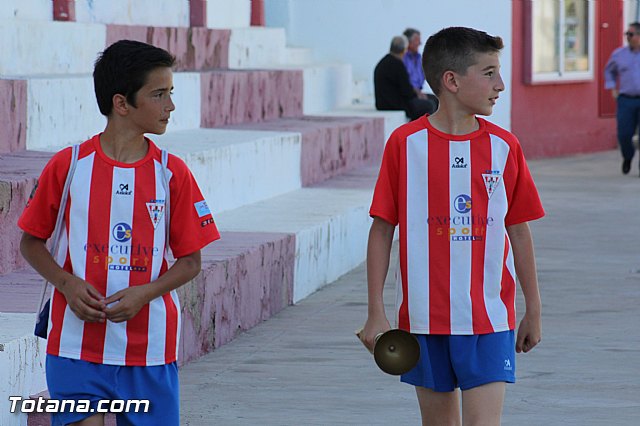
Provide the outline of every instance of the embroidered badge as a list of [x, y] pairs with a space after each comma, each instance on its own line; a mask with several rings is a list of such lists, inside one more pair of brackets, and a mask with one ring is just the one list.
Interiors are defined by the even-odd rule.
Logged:
[[159, 223], [163, 216], [164, 212], [164, 201], [157, 202], [161, 200], [157, 200], [154, 202], [147, 202], [146, 204], [149, 215], [153, 225], [154, 229], [156, 229]]
[[499, 183], [502, 175], [497, 173], [484, 173], [482, 174], [486, 190], [489, 198], [492, 196]]

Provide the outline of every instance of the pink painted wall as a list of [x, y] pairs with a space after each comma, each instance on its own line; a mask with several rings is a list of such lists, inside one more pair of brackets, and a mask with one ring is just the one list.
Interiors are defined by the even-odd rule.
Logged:
[[301, 133], [302, 138], [301, 155], [301, 180], [304, 187], [315, 184], [359, 167], [367, 165], [379, 165], [384, 147], [384, 118], [304, 116], [257, 123], [249, 123], [238, 126], [231, 126], [234, 128], [252, 130], [262, 130]]
[[616, 147], [615, 117], [599, 117], [598, 74], [603, 70], [596, 70], [596, 74], [592, 80], [584, 82], [529, 85], [524, 83], [524, 65], [526, 57], [524, 26], [524, 1], [512, 2], [513, 30], [513, 52], [511, 129], [518, 137], [528, 158], [550, 157], [612, 149]]
[[157, 27], [114, 25], [107, 25], [107, 46], [121, 39], [127, 39], [145, 42], [167, 50], [177, 57], [175, 71], [197, 71], [224, 68], [228, 68], [228, 62], [230, 30], [220, 29], [212, 29], [197, 27], [192, 28], [182, 27]]
[[21, 80], [0, 80], [0, 130], [0, 154], [20, 151], [26, 149], [27, 86], [27, 81]]
[[203, 271], [191, 282], [179, 290], [182, 307], [182, 326], [179, 361], [183, 364], [197, 358], [230, 341], [240, 333], [262, 322], [292, 303], [295, 256], [295, 236], [287, 234], [223, 232], [220, 239], [202, 250]]
[[201, 77], [201, 126], [208, 128], [232, 124], [260, 122], [286, 117], [302, 116], [303, 94], [303, 78], [302, 71], [296, 70], [262, 70], [242, 71], [220, 70], [221, 71], [202, 72]]
[[0, 274], [11, 272], [27, 265], [19, 251], [19, 242], [22, 233], [16, 224], [28, 200], [37, 179], [46, 163], [54, 153], [47, 153], [31, 151], [23, 151], [0, 157], [0, 235], [2, 243], [0, 245]]

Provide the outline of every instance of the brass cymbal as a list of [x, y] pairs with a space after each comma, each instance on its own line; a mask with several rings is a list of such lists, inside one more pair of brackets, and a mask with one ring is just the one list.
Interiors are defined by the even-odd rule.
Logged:
[[418, 363], [420, 356], [420, 347], [418, 341], [411, 333], [398, 329], [392, 329], [382, 334], [377, 337], [374, 349], [374, 359], [379, 368], [386, 373], [393, 375], [399, 375], [404, 374], [411, 370]]

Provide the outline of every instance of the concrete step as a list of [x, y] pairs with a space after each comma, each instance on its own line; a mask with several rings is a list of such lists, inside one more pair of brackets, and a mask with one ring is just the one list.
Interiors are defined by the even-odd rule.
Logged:
[[211, 244], [202, 251], [202, 272], [190, 283], [179, 289], [182, 311], [182, 325], [179, 361], [181, 365], [191, 361], [229, 342], [239, 334], [267, 319], [293, 302], [294, 268], [296, 252], [295, 235], [260, 230], [255, 232], [239, 232], [221, 231], [221, 239]]
[[285, 49], [285, 54], [284, 63], [289, 66], [302, 65], [307, 65], [313, 63], [313, 51], [309, 48], [301, 47], [287, 46]]
[[[174, 72], [174, 102], [177, 108], [172, 114], [169, 130], [174, 131], [255, 122], [302, 115], [303, 82], [301, 72], [289, 70], [265, 70], [243, 71], [218, 70], [199, 73], [189, 72]], [[6, 87], [7, 91], [0, 94], [0, 112], [7, 111], [8, 133], [2, 136], [0, 149], [6, 153], [23, 149], [55, 151], [65, 146], [83, 141], [104, 128], [106, 121], [98, 109], [94, 93], [92, 76], [88, 75], [75, 75], [34, 77], [24, 80], [0, 80], [0, 87]]]
[[8, 396], [19, 396], [26, 398], [46, 388], [46, 383], [44, 370], [45, 360], [45, 341], [34, 336], [33, 331], [35, 320], [35, 313], [4, 313], [0, 311], [0, 372], [0, 424], [8, 426], [21, 426], [26, 424], [27, 414], [15, 413], [10, 413], [11, 403]]
[[248, 27], [250, 24], [251, 4], [251, 0], [207, 0], [207, 26], [211, 28], [237, 28]]
[[275, 69], [295, 71], [301, 71], [304, 84], [303, 91], [303, 113], [310, 114], [329, 110], [352, 103], [352, 93], [351, 66], [347, 64], [331, 63], [314, 63], [310, 49], [286, 47], [286, 34], [282, 28], [251, 27], [222, 30], [194, 28], [174, 28], [108, 25], [107, 30], [107, 44], [123, 38], [143, 41], [167, 49], [177, 56], [177, 71], [202, 71], [217, 68], [230, 68], [240, 70]]
[[0, 61], [0, 74], [3, 78], [41, 75], [62, 74], [88, 74], [92, 73], [97, 54], [104, 49], [106, 40], [105, 25], [73, 22], [54, 22], [11, 19], [2, 19], [0, 23], [0, 52], [11, 52], [11, 61]]
[[188, 28], [137, 27], [108, 25], [107, 30], [107, 44], [122, 38], [129, 38], [147, 42], [169, 50], [177, 56], [177, 71], [201, 71], [213, 68], [228, 68], [240, 70], [275, 69], [302, 70], [304, 83], [303, 110], [304, 114], [314, 114], [350, 104], [352, 100], [352, 74], [350, 64], [338, 63], [314, 63], [311, 49], [286, 46], [286, 35], [283, 28], [254, 27], [235, 28], [229, 25], [227, 30]]
[[0, 9], [0, 20], [7, 19], [31, 20], [42, 21], [51, 21], [53, 18], [53, 2], [46, 0], [4, 0]]
[[378, 166], [370, 166], [348, 172], [315, 186], [301, 189], [238, 209], [222, 213], [216, 216], [216, 221], [220, 229], [229, 232], [275, 232], [295, 235], [295, 262], [293, 292], [293, 303], [299, 301], [352, 269], [364, 260], [366, 252], [366, 244], [370, 221], [368, 213], [377, 174]]
[[310, 115], [328, 111], [351, 104], [352, 98], [352, 72], [350, 64], [312, 64], [302, 66], [303, 71], [304, 89], [304, 99], [303, 110], [305, 114]]
[[[383, 118], [335, 117], [301, 117], [216, 129], [197, 129], [168, 132], [164, 135], [152, 137], [158, 144], [184, 159], [199, 183], [205, 196], [216, 213], [227, 211], [287, 193], [325, 180], [361, 166], [379, 163], [384, 145]], [[6, 155], [0, 158], [0, 230], [5, 242], [0, 248], [0, 273], [7, 273], [24, 267], [24, 262], [19, 254], [20, 231], [15, 225], [42, 170], [53, 152], [25, 151]], [[44, 146], [45, 149], [58, 150], [60, 146]]]
[[258, 123], [251, 123], [226, 127], [244, 130], [263, 130], [300, 133], [302, 137], [301, 158], [301, 178], [303, 187], [315, 184], [345, 172], [366, 165], [379, 164], [384, 146], [384, 118], [349, 117], [341, 116], [332, 117], [304, 116], [296, 118], [289, 118]]
[[226, 125], [265, 121], [279, 118], [300, 116], [303, 112], [303, 75], [301, 71], [293, 70], [220, 70], [201, 72], [202, 119], [201, 127], [217, 127]]
[[374, 118], [384, 118], [384, 132], [385, 144], [391, 133], [397, 128], [408, 121], [404, 111], [377, 111], [374, 104], [357, 103], [346, 106], [319, 113], [316, 115], [327, 116], [350, 116]]
[[[77, 74], [91, 74], [97, 56], [105, 47], [120, 39], [138, 40], [166, 49], [176, 56], [176, 71], [198, 71], [229, 68], [238, 69], [278, 68], [286, 65], [291, 54], [286, 47], [286, 36], [283, 28], [249, 27], [238, 28], [229, 24], [221, 28], [211, 28], [147, 24], [140, 20], [134, 23], [118, 23], [118, 19], [107, 16], [90, 18], [90, 11], [80, 13], [87, 18], [76, 22], [44, 21], [0, 16], [0, 51], [13, 52], [13, 60], [0, 63], [0, 76], [18, 77], [44, 75]], [[100, 13], [123, 14], [110, 4], [108, 8], [101, 7]], [[148, 12], [137, 5], [133, 10]]]
[[167, 50], [177, 57], [175, 71], [197, 71], [229, 68], [229, 42], [232, 30], [226, 29], [215, 29], [199, 27], [159, 27], [139, 25], [114, 25], [106, 25], [106, 46], [122, 39], [134, 40], [148, 43]]
[[[98, 109], [93, 91], [93, 81], [90, 75], [69, 75], [65, 76], [53, 76], [33, 77], [22, 80], [0, 80], [0, 122], [6, 130], [0, 137], [0, 153], [7, 153], [25, 150], [56, 150], [61, 147], [82, 141], [104, 128], [105, 122]], [[200, 82], [197, 74], [177, 73], [175, 80], [182, 90], [175, 97], [176, 104], [181, 107], [172, 118], [172, 128], [193, 128], [199, 125], [199, 91]]]
[[[192, 129], [194, 130], [170, 132], [164, 135], [152, 137], [159, 145], [185, 160], [198, 182], [206, 198], [215, 212], [225, 211], [301, 188], [301, 134], [269, 131], [251, 131], [208, 129]], [[19, 253], [19, 243], [21, 232], [16, 225], [37, 179], [53, 152], [24, 151], [1, 156], [0, 161], [0, 233], [3, 237], [3, 243], [0, 247], [0, 274], [23, 268], [25, 264]], [[56, 149], [60, 147], [45, 147]]]
[[305, 115], [311, 115], [325, 112], [352, 104], [352, 90], [353, 86], [351, 65], [344, 63], [319, 63], [309, 62], [299, 63], [308, 59], [303, 57], [292, 63], [277, 64], [277, 63], [266, 64], [265, 67], [270, 68], [293, 70], [301, 70], [303, 77], [303, 111]]
[[3, 130], [0, 134], [0, 155], [6, 153], [23, 150], [26, 148], [27, 99], [27, 85], [25, 81], [17, 80], [6, 80], [0, 79], [0, 126]]
[[164, 135], [153, 135], [152, 139], [161, 147], [182, 158], [187, 164], [197, 181], [214, 214], [299, 189], [301, 185], [301, 135], [297, 133], [255, 130], [208, 129], [195, 129], [182, 131], [169, 132]]
[[229, 67], [233, 69], [247, 69], [270, 68], [279, 67], [285, 64], [286, 54], [286, 36], [284, 28], [254, 27], [246, 27], [242, 28], [231, 28], [231, 34], [229, 42]]
[[101, 23], [106, 24], [139, 25], [170, 27], [189, 27], [189, 3], [172, 0], [111, 0], [107, 2], [91, 0], [75, 0], [75, 16], [77, 22]]
[[19, 243], [22, 231], [15, 225], [27, 202], [38, 177], [47, 162], [53, 154], [46, 152], [23, 151], [0, 156], [0, 235], [2, 235], [2, 244], [0, 244], [0, 274], [20, 269], [26, 265], [19, 253]]
[[198, 28], [174, 28], [108, 25], [107, 30], [107, 44], [126, 38], [147, 42], [166, 49], [176, 55], [177, 60], [176, 71], [203, 71], [218, 68], [229, 68], [239, 70], [256, 70], [261, 69], [302, 71], [304, 84], [303, 113], [310, 114], [326, 111], [352, 103], [352, 92], [351, 65], [332, 63], [327, 64], [313, 63], [311, 49], [287, 47], [285, 31], [281, 28], [254, 27], [223, 29], [218, 30]]

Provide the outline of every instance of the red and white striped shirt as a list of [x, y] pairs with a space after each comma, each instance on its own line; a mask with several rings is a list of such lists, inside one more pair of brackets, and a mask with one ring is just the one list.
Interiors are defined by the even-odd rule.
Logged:
[[544, 211], [517, 138], [509, 132], [478, 117], [479, 129], [468, 135], [447, 135], [435, 129], [426, 116], [397, 128], [387, 143], [369, 215], [379, 217], [394, 225], [399, 224], [400, 248], [400, 275], [397, 287], [397, 327], [414, 333], [457, 335], [483, 334], [515, 329], [515, 272], [512, 249], [505, 227], [543, 217]]
[[[138, 162], [130, 164], [116, 162], [105, 155], [100, 146], [99, 134], [80, 145], [78, 162], [71, 185], [65, 218], [65, 227], [59, 249], [67, 252], [64, 269], [85, 280], [106, 296], [128, 287], [149, 284], [169, 269], [165, 254], [165, 191], [162, 180], [161, 150], [149, 140], [148, 154]], [[180, 325], [180, 306], [177, 293], [173, 291], [146, 304], [135, 317], [125, 322], [88, 323], [78, 319], [68, 306], [63, 295], [56, 289], [53, 293], [48, 335], [47, 354], [104, 364], [138, 366], [163, 365], [177, 360]], [[168, 173], [170, 196], [170, 247], [176, 259], [199, 250], [220, 237], [215, 223], [195, 180], [184, 162], [169, 154]], [[69, 147], [54, 155], [43, 171], [33, 198], [29, 202], [18, 223], [25, 232], [46, 240], [53, 232], [62, 191], [70, 163], [71, 151]]]

